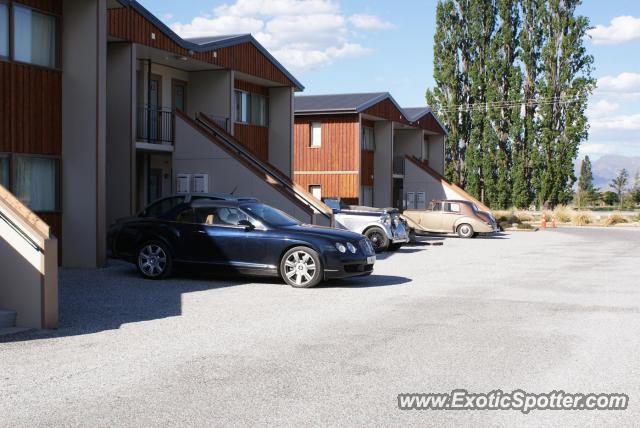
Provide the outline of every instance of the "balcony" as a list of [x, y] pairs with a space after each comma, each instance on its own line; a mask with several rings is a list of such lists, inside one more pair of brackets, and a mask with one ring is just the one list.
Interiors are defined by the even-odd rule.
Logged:
[[146, 106], [139, 106], [137, 112], [137, 129], [136, 136], [138, 142], [153, 144], [157, 144], [172, 145], [174, 141], [174, 113], [171, 109], [163, 108], [150, 108]]
[[405, 171], [405, 157], [403, 156], [394, 156], [393, 161], [393, 174], [396, 175], [404, 175]]

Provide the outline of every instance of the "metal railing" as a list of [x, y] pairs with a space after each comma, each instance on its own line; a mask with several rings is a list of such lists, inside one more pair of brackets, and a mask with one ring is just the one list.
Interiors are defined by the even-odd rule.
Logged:
[[405, 157], [403, 156], [395, 156], [393, 159], [393, 174], [400, 175], [404, 175], [405, 171]]
[[139, 106], [137, 110], [137, 141], [155, 144], [172, 144], [174, 141], [174, 113], [171, 109], [163, 108], [150, 108], [146, 106]]
[[230, 132], [230, 119], [226, 117], [214, 115], [212, 114], [207, 114], [207, 116], [210, 120], [223, 129], [228, 132]]

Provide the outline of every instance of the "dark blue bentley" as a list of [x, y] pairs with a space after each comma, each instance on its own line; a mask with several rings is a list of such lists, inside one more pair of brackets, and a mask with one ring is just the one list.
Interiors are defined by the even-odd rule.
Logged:
[[162, 199], [151, 205], [136, 217], [121, 219], [112, 226], [109, 235], [109, 246], [112, 256], [135, 263], [140, 273], [147, 278], [158, 279], [167, 277], [176, 265], [206, 265], [225, 269], [244, 274], [279, 276], [288, 284], [295, 287], [311, 287], [325, 280], [372, 274], [375, 254], [371, 243], [361, 235], [333, 228], [306, 225], [278, 210], [255, 199], [217, 196], [187, 195]]

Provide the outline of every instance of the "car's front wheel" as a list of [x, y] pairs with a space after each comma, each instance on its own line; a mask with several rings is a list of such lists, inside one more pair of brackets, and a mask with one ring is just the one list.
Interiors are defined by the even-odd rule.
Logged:
[[473, 238], [475, 234], [475, 233], [471, 225], [464, 223], [460, 225], [459, 225], [457, 229], [457, 233], [460, 238]]
[[384, 230], [378, 227], [372, 227], [365, 231], [364, 235], [370, 240], [375, 252], [383, 252], [387, 250], [389, 246], [389, 240]]
[[280, 262], [280, 273], [282, 278], [288, 285], [298, 288], [309, 288], [317, 285], [322, 281], [323, 275], [322, 264], [318, 253], [310, 248], [301, 246], [292, 248], [285, 253]]
[[137, 262], [138, 271], [146, 278], [151, 279], [160, 279], [165, 278], [170, 275], [172, 267], [172, 260], [170, 252], [164, 243], [156, 241], [150, 241], [142, 245], [138, 251]]

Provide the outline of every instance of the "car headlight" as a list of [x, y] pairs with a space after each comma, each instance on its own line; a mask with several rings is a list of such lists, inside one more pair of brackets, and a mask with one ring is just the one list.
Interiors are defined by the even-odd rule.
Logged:
[[336, 248], [340, 253], [345, 253], [347, 251], [347, 247], [343, 244], [338, 242], [334, 244]]
[[348, 242], [347, 245], [347, 249], [353, 254], [355, 254], [357, 251], [357, 249], [352, 243]]

